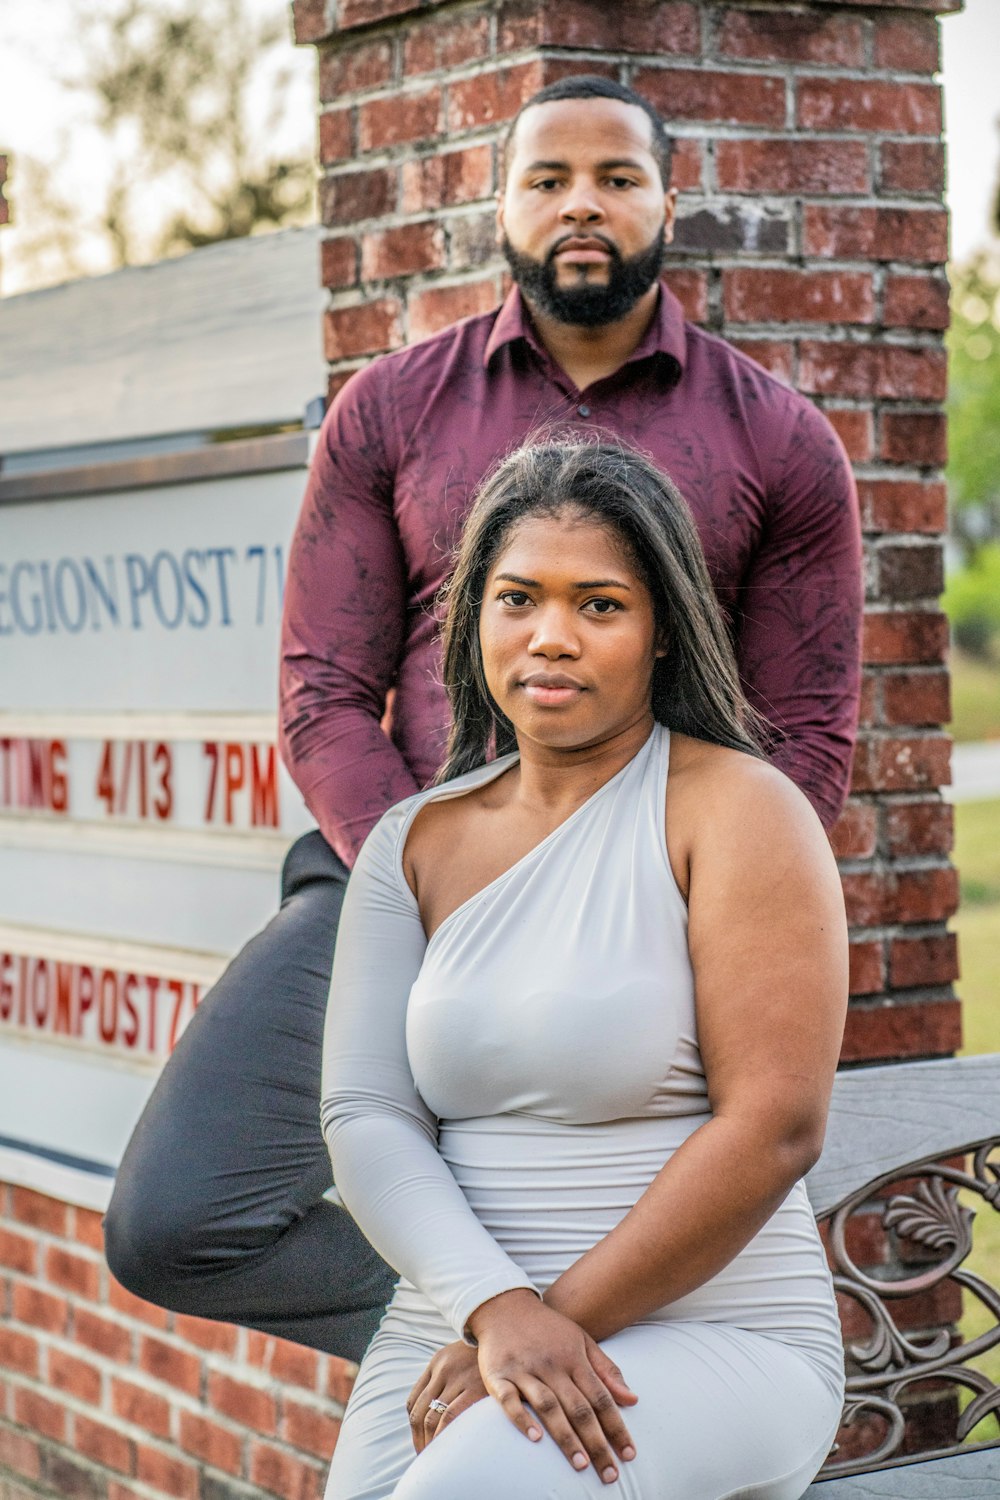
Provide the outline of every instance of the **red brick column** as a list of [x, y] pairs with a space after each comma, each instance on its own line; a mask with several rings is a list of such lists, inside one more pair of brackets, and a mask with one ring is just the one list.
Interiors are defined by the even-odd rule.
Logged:
[[9, 222], [9, 205], [4, 196], [4, 188], [7, 178], [9, 161], [6, 155], [0, 153], [0, 226]]
[[952, 818], [937, 789], [948, 780], [946, 623], [936, 604], [942, 581], [945, 433], [946, 222], [936, 13], [960, 8], [962, 0], [625, 0], [614, 6], [603, 0], [341, 0], [335, 11], [325, 0], [294, 0], [297, 38], [319, 46], [324, 284], [331, 290], [325, 326], [331, 392], [366, 359], [496, 303], [504, 273], [492, 239], [498, 136], [523, 99], [545, 82], [570, 72], [604, 71], [631, 82], [663, 109], [678, 141], [679, 224], [667, 278], [693, 318], [722, 334], [822, 405], [839, 432], [857, 471], [868, 564], [865, 691], [852, 799], [835, 832], [852, 927], [852, 1001], [844, 1061], [943, 1054], [959, 1043], [955, 940], [943, 926], [956, 904], [956, 877], [948, 865]]

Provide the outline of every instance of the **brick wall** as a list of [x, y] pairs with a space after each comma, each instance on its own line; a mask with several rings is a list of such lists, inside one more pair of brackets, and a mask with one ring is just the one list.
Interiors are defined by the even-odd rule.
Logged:
[[603, 0], [340, 0], [333, 26], [326, 0], [294, 0], [297, 39], [319, 47], [324, 283], [330, 294], [324, 327], [332, 393], [366, 359], [496, 304], [505, 284], [492, 229], [498, 136], [523, 99], [544, 83], [569, 72], [605, 71], [632, 83], [662, 108], [678, 141], [679, 224], [666, 278], [693, 317], [817, 400], [836, 427], [856, 468], [866, 542], [868, 601], [862, 722], [850, 803], [834, 834], [852, 925], [852, 1002], [843, 1054], [845, 1061], [947, 1054], [960, 1040], [955, 941], [943, 925], [957, 903], [956, 878], [948, 863], [952, 818], [937, 789], [948, 781], [946, 623], [936, 604], [942, 581], [943, 484], [947, 233], [936, 12], [960, 9], [961, 0], [805, 0], [637, 0], [614, 6]]
[[100, 1215], [18, 1187], [0, 1187], [0, 1500], [164, 1500], [265, 1500], [320, 1500], [354, 1366], [282, 1340], [155, 1308], [120, 1288], [104, 1264]]
[[[942, 335], [947, 316], [937, 16], [962, 0], [745, 0], [338, 0], [294, 0], [297, 39], [319, 45], [325, 328], [331, 392], [370, 357], [496, 304], [505, 281], [492, 236], [498, 133], [526, 95], [564, 72], [609, 71], [649, 93], [674, 123], [682, 210], [668, 278], [690, 314], [817, 399], [835, 424], [856, 467], [867, 550], [869, 605], [863, 721], [851, 801], [835, 833], [852, 925], [852, 1006], [843, 1056], [850, 1061], [945, 1054], [959, 1043], [955, 944], [944, 925], [956, 902], [949, 809], [938, 792], [948, 773], [946, 627], [938, 608], [945, 515]], [[318, 1498], [351, 1371], [340, 1362], [257, 1334], [160, 1312], [119, 1289], [102, 1263], [98, 1216], [16, 1188], [0, 1188], [0, 1500], [250, 1500]]]

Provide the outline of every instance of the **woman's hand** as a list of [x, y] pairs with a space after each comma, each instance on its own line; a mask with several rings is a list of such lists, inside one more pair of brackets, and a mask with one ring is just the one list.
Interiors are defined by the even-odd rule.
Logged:
[[478, 1362], [485, 1389], [497, 1400], [512, 1423], [534, 1442], [542, 1437], [541, 1423], [577, 1471], [592, 1463], [605, 1484], [615, 1482], [619, 1476], [618, 1460], [630, 1461], [635, 1456], [634, 1446], [618, 1406], [631, 1405], [638, 1399], [628, 1387], [620, 1370], [576, 1323], [542, 1303], [529, 1291], [515, 1290], [492, 1299], [474, 1311], [467, 1326], [478, 1342]]
[[[488, 1395], [479, 1372], [477, 1351], [460, 1341], [445, 1346], [431, 1360], [411, 1391], [406, 1403], [413, 1442], [417, 1452], [421, 1452], [436, 1435], [466, 1409]], [[442, 1412], [440, 1404], [444, 1404], [448, 1409]]]

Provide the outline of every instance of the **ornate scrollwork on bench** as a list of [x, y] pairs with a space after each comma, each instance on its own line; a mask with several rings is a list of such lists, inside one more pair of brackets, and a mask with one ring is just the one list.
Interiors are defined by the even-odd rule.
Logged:
[[[866, 1419], [881, 1419], [887, 1431], [862, 1455], [844, 1457], [846, 1442], [828, 1458], [819, 1478], [858, 1473], [899, 1462], [905, 1449], [906, 1399], [928, 1384], [937, 1392], [950, 1389], [956, 1400], [941, 1410], [953, 1413], [951, 1438], [921, 1453], [922, 1458], [940, 1457], [1000, 1443], [1000, 1386], [968, 1362], [1000, 1345], [1000, 1291], [963, 1264], [972, 1249], [976, 1209], [960, 1199], [962, 1189], [979, 1199], [979, 1212], [1000, 1212], [1000, 1137], [969, 1145], [964, 1168], [930, 1158], [896, 1169], [866, 1184], [819, 1221], [826, 1224], [835, 1286], [845, 1308], [858, 1307], [872, 1327], [868, 1336], [847, 1342], [848, 1378], [841, 1437], [866, 1426]], [[937, 1327], [928, 1332], [904, 1332], [896, 1320], [903, 1300], [923, 1294], [939, 1301], [949, 1288], [960, 1289], [966, 1310], [975, 1298], [990, 1318], [986, 1331], [960, 1344], [952, 1327]], [[848, 1248], [850, 1221], [860, 1211], [878, 1218], [890, 1252], [885, 1265], [859, 1267]], [[982, 1445], [965, 1443], [977, 1424], [990, 1415], [996, 1424], [997, 1437]], [[962, 1406], [959, 1393], [971, 1393], [972, 1399]]]

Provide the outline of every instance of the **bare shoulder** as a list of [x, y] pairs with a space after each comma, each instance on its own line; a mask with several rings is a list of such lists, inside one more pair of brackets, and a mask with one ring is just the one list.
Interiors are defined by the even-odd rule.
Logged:
[[509, 777], [505, 774], [478, 786], [429, 798], [414, 816], [407, 833], [403, 855], [403, 869], [412, 890], [416, 891], [421, 882], [421, 872], [425, 889], [430, 875], [448, 867], [475, 834], [484, 817], [507, 801]]
[[831, 860], [829, 843], [815, 810], [800, 789], [783, 773], [766, 761], [746, 753], [674, 733], [671, 738], [670, 772], [668, 782], [667, 821], [690, 848], [723, 840], [731, 856], [737, 855], [741, 849], [776, 852], [779, 846], [821, 849]]

